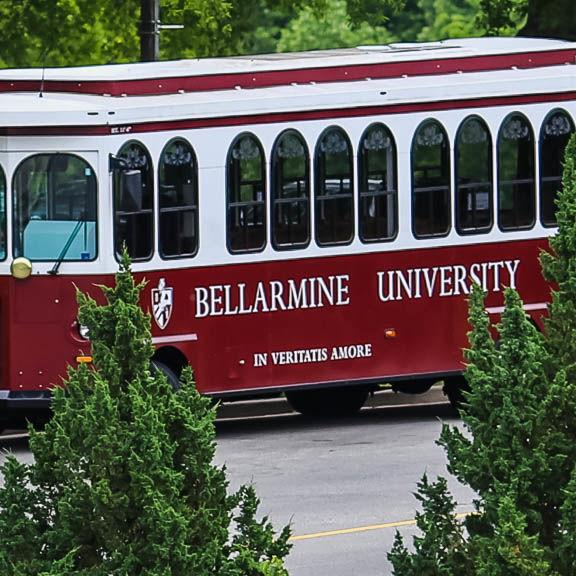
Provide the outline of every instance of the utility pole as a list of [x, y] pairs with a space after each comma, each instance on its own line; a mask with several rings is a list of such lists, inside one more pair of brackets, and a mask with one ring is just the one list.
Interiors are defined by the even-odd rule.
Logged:
[[141, 48], [141, 54], [140, 61], [147, 62], [157, 61], [159, 57], [159, 0], [141, 0], [140, 44]]

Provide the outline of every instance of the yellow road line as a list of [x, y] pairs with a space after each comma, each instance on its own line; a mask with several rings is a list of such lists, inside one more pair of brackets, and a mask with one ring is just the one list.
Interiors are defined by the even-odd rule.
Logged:
[[[405, 520], [380, 524], [355, 527], [351, 528], [312, 533], [309, 534], [297, 535], [290, 537], [289, 541], [293, 542], [298, 541], [325, 537], [363, 532], [367, 531], [401, 527], [405, 526], [416, 525], [416, 519], [412, 519], [410, 520]], [[463, 518], [469, 515], [469, 513], [460, 513], [455, 515], [456, 518]]]

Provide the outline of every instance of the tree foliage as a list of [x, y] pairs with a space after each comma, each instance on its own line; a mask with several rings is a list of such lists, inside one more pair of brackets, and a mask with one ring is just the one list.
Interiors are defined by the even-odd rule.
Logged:
[[[174, 59], [320, 48], [350, 46], [366, 43], [382, 44], [393, 41], [430, 41], [469, 36], [521, 34], [535, 36], [576, 39], [576, 3], [570, 0], [431, 0], [160, 0], [160, 22], [183, 25], [184, 29], [161, 31], [160, 59]], [[0, 0], [0, 66], [10, 67], [78, 65], [138, 61], [140, 53], [139, 36], [140, 0], [53, 0]]]
[[518, 294], [509, 288], [505, 294], [505, 309], [497, 329], [498, 343], [493, 340], [492, 327], [484, 307], [483, 294], [478, 286], [473, 290], [470, 303], [470, 348], [466, 353], [467, 362], [466, 377], [470, 386], [462, 412], [464, 431], [444, 424], [439, 442], [447, 451], [449, 471], [475, 491], [474, 512], [461, 523], [454, 518], [454, 503], [442, 478], [431, 484], [425, 479], [419, 486], [419, 497], [424, 506], [418, 525], [425, 535], [414, 540], [414, 553], [409, 553], [398, 535], [389, 556], [396, 576], [415, 576], [419, 573], [442, 576], [568, 576], [576, 573], [576, 507], [576, 140], [574, 136], [567, 149], [562, 191], [559, 197], [559, 233], [550, 241], [551, 251], [542, 255], [544, 275], [555, 284], [545, 335], [540, 334], [526, 314]]
[[135, 574], [154, 576], [274, 576], [287, 576], [282, 562], [289, 549], [287, 527], [277, 538], [267, 518], [256, 520], [258, 500], [252, 486], [243, 486], [238, 492], [228, 495], [225, 470], [212, 464], [215, 451], [214, 411], [208, 399], [200, 396], [193, 385], [191, 371], [186, 370], [181, 389], [173, 391], [163, 373], [149, 370], [153, 349], [150, 333], [150, 318], [139, 308], [140, 285], [135, 285], [125, 256], [114, 287], [103, 287], [106, 303], [102, 306], [86, 295], [79, 293], [79, 320], [90, 329], [94, 365], [70, 369], [65, 389], [55, 390], [53, 418], [42, 433], [31, 431], [30, 446], [36, 462], [26, 466], [10, 456], [3, 467], [4, 485], [0, 490], [0, 573], [4, 576], [101, 576]]

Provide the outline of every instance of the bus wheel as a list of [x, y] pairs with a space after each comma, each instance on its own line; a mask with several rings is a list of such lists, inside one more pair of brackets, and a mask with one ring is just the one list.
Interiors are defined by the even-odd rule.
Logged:
[[408, 394], [423, 394], [430, 390], [437, 380], [432, 378], [421, 378], [417, 379], [404, 381], [400, 381], [392, 383], [392, 389], [397, 392]]
[[464, 392], [469, 390], [469, 386], [464, 376], [452, 376], [454, 377], [445, 378], [444, 381], [443, 392], [448, 398], [451, 404], [456, 410], [460, 410], [465, 401]]
[[303, 415], [317, 417], [332, 417], [345, 416], [354, 414], [360, 410], [364, 404], [369, 394], [369, 388], [362, 386], [344, 387], [306, 390], [290, 391], [285, 393], [287, 400], [293, 409]]
[[157, 360], [153, 359], [151, 362], [152, 374], [163, 373], [166, 377], [169, 383], [173, 390], [177, 390], [181, 388], [181, 383], [179, 378], [177, 374], [167, 365]]

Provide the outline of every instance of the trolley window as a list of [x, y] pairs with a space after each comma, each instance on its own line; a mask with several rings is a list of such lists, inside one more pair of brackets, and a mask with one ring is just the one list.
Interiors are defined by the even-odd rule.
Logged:
[[34, 155], [24, 160], [16, 170], [13, 181], [13, 236], [15, 257], [24, 256], [34, 261], [70, 261], [93, 260], [97, 255], [97, 211], [96, 206], [97, 182], [94, 170], [86, 161], [75, 155], [58, 153]]
[[489, 130], [484, 121], [477, 117], [469, 117], [462, 122], [457, 134], [455, 147], [456, 161], [456, 227], [458, 232], [462, 234], [469, 234], [489, 231], [492, 225], [493, 199], [493, 177], [492, 142]]
[[315, 212], [316, 240], [322, 246], [348, 243], [352, 241], [354, 229], [353, 186], [353, 171], [352, 148], [346, 133], [340, 127], [330, 127], [321, 136], [316, 147], [315, 158], [316, 189]]
[[532, 129], [527, 119], [519, 113], [513, 113], [503, 121], [498, 138], [498, 201], [499, 225], [502, 230], [513, 230], [531, 227], [535, 221], [534, 139]]
[[153, 170], [149, 153], [141, 143], [133, 141], [125, 144], [118, 152], [116, 168], [113, 172], [115, 248], [117, 257], [121, 254], [125, 245], [129, 255], [133, 261], [150, 259], [153, 252]]
[[443, 127], [435, 120], [425, 120], [416, 131], [412, 144], [412, 221], [414, 235], [419, 238], [446, 235], [450, 229], [450, 153], [448, 137]]
[[195, 255], [198, 249], [198, 206], [197, 165], [194, 152], [188, 142], [180, 139], [170, 142], [165, 148], [161, 155], [158, 171], [159, 177], [159, 250], [162, 257], [169, 258]]
[[553, 226], [557, 225], [556, 214], [556, 198], [561, 185], [562, 178], [564, 153], [571, 135], [574, 131], [574, 124], [570, 116], [564, 110], [555, 110], [550, 113], [543, 122], [540, 135], [540, 196], [541, 218], [542, 224], [546, 226]]
[[307, 146], [302, 136], [294, 130], [288, 130], [280, 135], [273, 148], [272, 155], [272, 181], [271, 198], [272, 242], [275, 249], [295, 248], [306, 246], [310, 239], [310, 204], [309, 181], [309, 158]]
[[263, 249], [266, 243], [265, 192], [265, 171], [264, 154], [260, 143], [254, 135], [246, 133], [239, 136], [234, 142], [229, 151], [227, 163], [227, 238], [229, 250], [233, 252], [239, 252], [258, 251]]
[[389, 130], [381, 124], [372, 124], [365, 132], [360, 142], [359, 151], [359, 233], [361, 241], [368, 242], [390, 240], [396, 236], [397, 228], [397, 190], [396, 149], [394, 140]]

